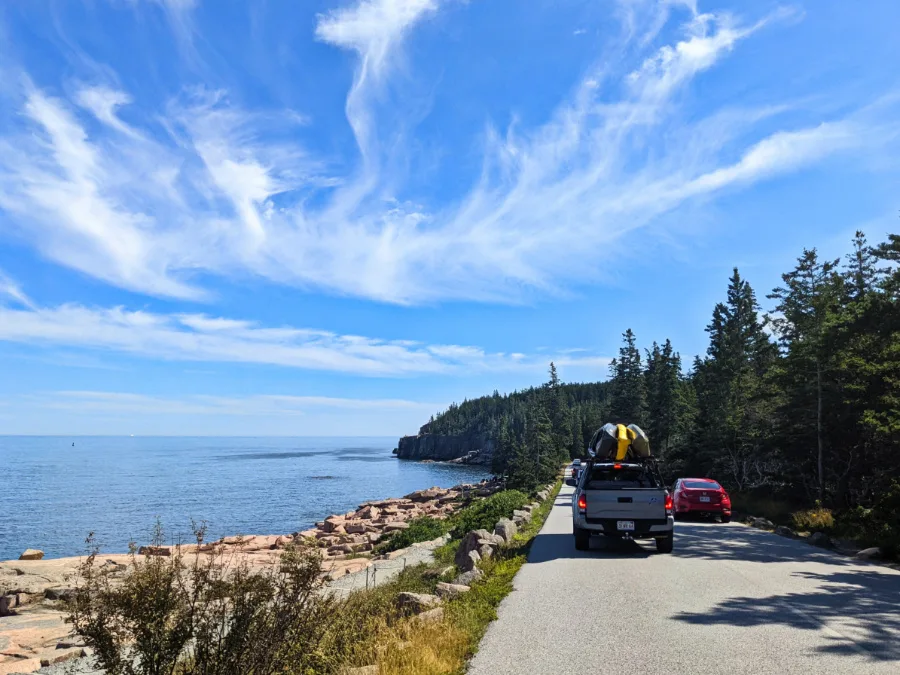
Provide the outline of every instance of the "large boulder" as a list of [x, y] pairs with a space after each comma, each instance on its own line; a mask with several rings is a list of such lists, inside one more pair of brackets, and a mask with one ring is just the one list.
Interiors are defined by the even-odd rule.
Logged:
[[436, 607], [441, 604], [441, 599], [436, 595], [407, 592], [400, 592], [396, 598], [397, 606], [402, 610], [411, 614], [418, 614]]
[[425, 502], [435, 500], [446, 494], [447, 491], [438, 487], [433, 487], [428, 489], [417, 491], [405, 496], [406, 499], [409, 499], [415, 502]]
[[448, 583], [444, 582], [439, 582], [436, 587], [436, 591], [437, 595], [443, 598], [454, 597], [470, 591], [470, 587], [465, 585]]
[[[478, 553], [481, 559], [484, 560], [490, 559], [492, 557], [495, 550], [495, 546], [491, 544], [486, 542], [482, 543], [480, 542]], [[482, 542], [485, 540], [481, 540]]]
[[379, 518], [380, 514], [380, 510], [376, 506], [372, 505], [368, 505], [358, 511], [356, 515], [357, 518], [367, 520], [375, 520]]
[[26, 549], [19, 557], [19, 561], [29, 561], [42, 560], [44, 556], [44, 552], [40, 550], [34, 549]]
[[479, 579], [483, 576], [483, 572], [478, 567], [458, 575], [452, 582], [454, 585], [471, 586], [471, 584]]
[[494, 529], [494, 534], [503, 538], [504, 542], [510, 544], [517, 533], [518, 529], [515, 523], [511, 520], [503, 518], [497, 523]]
[[749, 520], [750, 525], [757, 528], [770, 530], [774, 530], [775, 526], [771, 521], [765, 518], [761, 518], [751, 517]]
[[871, 547], [862, 550], [856, 553], [855, 557], [859, 559], [868, 560], [878, 559], [882, 557], [882, 553], [880, 547]]
[[794, 531], [789, 528], [785, 526], [779, 526], [775, 528], [775, 534], [788, 538], [794, 538], [796, 535]]
[[394, 531], [404, 530], [409, 528], [409, 524], [405, 522], [401, 521], [392, 521], [386, 523], [383, 529], [385, 533], [396, 532]]
[[342, 527], [345, 521], [345, 516], [334, 515], [325, 519], [323, 523], [322, 528], [325, 532], [334, 532], [338, 527]]
[[[454, 561], [459, 568], [464, 571], [469, 571], [480, 559], [478, 552], [481, 546], [494, 541], [494, 535], [482, 529], [468, 532], [463, 538], [458, 546]], [[474, 552], [477, 555], [476, 559], [469, 555]]]
[[824, 548], [833, 548], [833, 541], [825, 534], [821, 532], [815, 532], [810, 535], [807, 541], [812, 545]]
[[167, 557], [171, 556], [171, 550], [169, 547], [161, 546], [143, 546], [138, 549], [138, 555], [151, 556]]
[[16, 595], [2, 595], [0, 598], [0, 617], [10, 616], [14, 614], [13, 608], [16, 604]]
[[465, 572], [470, 571], [477, 568], [477, 564], [481, 561], [481, 557], [478, 551], [474, 550], [471, 550], [462, 557], [458, 556], [455, 559], [456, 564], [459, 569]]
[[344, 530], [349, 534], [360, 534], [364, 533], [368, 531], [368, 526], [365, 522], [357, 520], [358, 521], [346, 521], [344, 524]]

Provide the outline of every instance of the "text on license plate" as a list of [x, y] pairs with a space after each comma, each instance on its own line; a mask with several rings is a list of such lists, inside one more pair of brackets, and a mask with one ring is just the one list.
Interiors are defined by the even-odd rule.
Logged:
[[617, 529], [620, 531], [633, 531], [635, 528], [634, 521], [617, 521]]
[[710, 502], [710, 497], [708, 496], [702, 496], [699, 498], [700, 502]]

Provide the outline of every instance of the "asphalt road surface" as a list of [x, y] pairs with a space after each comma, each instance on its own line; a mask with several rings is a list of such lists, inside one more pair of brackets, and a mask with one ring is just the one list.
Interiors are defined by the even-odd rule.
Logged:
[[515, 590], [501, 603], [498, 620], [490, 626], [469, 671], [475, 675], [575, 673], [658, 674], [842, 674], [900, 674], [900, 571], [858, 561], [739, 524], [677, 523], [674, 554], [656, 554], [654, 542], [622, 542], [594, 536], [590, 552], [575, 551], [571, 521], [571, 488], [564, 487], [524, 566], [515, 579]]

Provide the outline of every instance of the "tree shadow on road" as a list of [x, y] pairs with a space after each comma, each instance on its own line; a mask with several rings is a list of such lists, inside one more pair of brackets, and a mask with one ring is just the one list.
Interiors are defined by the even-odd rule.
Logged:
[[748, 627], [770, 624], [779, 624], [802, 630], [819, 630], [824, 626], [830, 629], [830, 643], [817, 649], [822, 653], [845, 655], [861, 654], [875, 661], [897, 661], [900, 673], [900, 575], [873, 570], [854, 570], [838, 571], [826, 574], [799, 572], [793, 576], [819, 581], [819, 587], [815, 592], [774, 595], [766, 598], [746, 597], [728, 599], [712, 609], [701, 612], [682, 612], [672, 617], [678, 621], [698, 625], [725, 625]]
[[684, 558], [768, 563], [785, 562], [811, 562], [840, 566], [853, 565], [856, 561], [831, 551], [817, 548], [800, 541], [783, 537], [765, 531], [738, 525], [680, 523], [676, 525], [674, 555]]

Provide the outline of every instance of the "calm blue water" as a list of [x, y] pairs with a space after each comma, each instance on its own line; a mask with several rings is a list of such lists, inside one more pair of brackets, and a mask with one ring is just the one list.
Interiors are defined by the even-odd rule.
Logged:
[[16, 557], [27, 547], [44, 549], [47, 558], [83, 554], [85, 536], [93, 530], [105, 552], [125, 552], [129, 541], [146, 542], [156, 517], [161, 518], [169, 539], [189, 539], [191, 519], [207, 521], [212, 539], [223, 535], [285, 533], [304, 529], [332, 513], [344, 513], [366, 500], [393, 497], [435, 485], [446, 487], [483, 478], [486, 474], [481, 468], [400, 461], [391, 456], [396, 438], [248, 438], [16, 437], [0, 437], [0, 561]]

